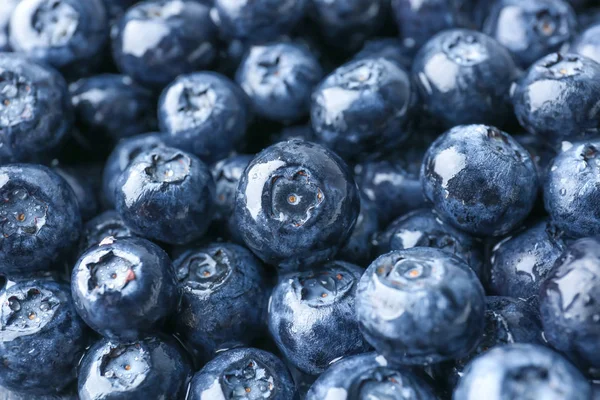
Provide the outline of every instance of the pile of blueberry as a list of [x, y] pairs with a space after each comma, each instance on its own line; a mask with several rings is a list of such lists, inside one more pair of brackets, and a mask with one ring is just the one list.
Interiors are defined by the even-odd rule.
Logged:
[[600, 398], [600, 8], [595, 0], [123, 0], [0, 0], [0, 400], [592, 400]]

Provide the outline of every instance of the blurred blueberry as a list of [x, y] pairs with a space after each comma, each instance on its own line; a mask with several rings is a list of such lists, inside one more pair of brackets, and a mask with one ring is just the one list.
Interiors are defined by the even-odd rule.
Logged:
[[99, 205], [94, 186], [88, 177], [89, 171], [84, 167], [65, 167], [59, 166], [53, 168], [54, 172], [61, 176], [69, 185], [74, 192], [79, 208], [82, 220], [85, 221], [89, 220], [97, 214], [99, 209]]
[[361, 202], [360, 211], [354, 228], [350, 237], [343, 248], [338, 253], [337, 258], [360, 266], [365, 267], [373, 260], [372, 256], [373, 238], [375, 234], [379, 231], [378, 214], [374, 203], [365, 196], [361, 194]]
[[8, 27], [9, 29], [9, 23], [13, 12], [16, 6], [21, 0], [6, 0], [0, 3], [0, 51], [5, 52], [10, 51], [9, 36]]
[[353, 59], [357, 60], [377, 58], [385, 58], [390, 61], [395, 63], [399, 66], [406, 70], [410, 70], [412, 63], [412, 49], [408, 48], [402, 44], [400, 40], [396, 38], [380, 38], [380, 39], [367, 40], [361, 50], [354, 55]]
[[216, 194], [215, 203], [216, 209], [214, 218], [217, 220], [226, 221], [230, 219], [234, 211], [237, 189], [240, 180], [246, 168], [253, 158], [253, 155], [233, 155], [218, 162], [211, 167], [211, 171], [216, 187]]
[[98, 215], [91, 219], [84, 225], [80, 240], [79, 250], [81, 254], [92, 247], [100, 244], [106, 237], [122, 238], [135, 236], [125, 224], [116, 211], [112, 210], [108, 210]]
[[600, 23], [596, 23], [588, 27], [577, 37], [569, 48], [569, 51], [578, 54], [582, 55], [600, 63]]

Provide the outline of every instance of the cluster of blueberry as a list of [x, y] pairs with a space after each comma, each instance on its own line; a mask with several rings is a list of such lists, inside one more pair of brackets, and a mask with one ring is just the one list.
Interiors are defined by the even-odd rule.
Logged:
[[45, 0], [0, 0], [0, 400], [438, 400], [592, 400], [600, 397], [600, 13], [591, 0]]

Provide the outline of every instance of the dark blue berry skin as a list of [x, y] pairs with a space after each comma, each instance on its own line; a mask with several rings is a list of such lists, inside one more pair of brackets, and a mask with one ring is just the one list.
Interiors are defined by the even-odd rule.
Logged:
[[0, 372], [0, 386], [23, 394], [36, 395], [58, 394], [74, 382], [77, 365], [87, 345], [87, 328], [76, 312], [70, 295], [69, 286], [49, 279], [35, 279], [9, 283], [0, 294], [1, 311], [0, 322], [0, 358], [2, 365]]
[[557, 153], [557, 149], [547, 143], [539, 136], [526, 133], [527, 134], [514, 135], [513, 138], [518, 142], [529, 152], [538, 172], [538, 181], [540, 185], [540, 188], [543, 192], [543, 185], [545, 181], [551, 164]]
[[0, 272], [4, 274], [27, 273], [47, 270], [65, 258], [78, 240], [81, 230], [81, 217], [76, 197], [66, 181], [53, 171], [43, 166], [30, 164], [11, 164], [0, 167]]
[[116, 340], [134, 340], [141, 339], [161, 329], [165, 321], [176, 309], [179, 296], [175, 271], [167, 254], [159, 246], [140, 238], [122, 238], [116, 239], [108, 237], [97, 246], [91, 248], [83, 254], [77, 262], [72, 272], [71, 291], [78, 313], [90, 327], [105, 337]]
[[308, 115], [310, 107], [311, 94], [313, 89], [319, 82], [323, 76], [323, 72], [316, 57], [303, 45], [284, 42], [275, 42], [270, 44], [252, 46], [246, 54], [240, 65], [236, 74], [236, 81], [249, 97], [254, 110], [258, 116], [283, 123], [296, 121]]
[[141, 2], [128, 9], [119, 22], [112, 36], [112, 48], [114, 61], [121, 72], [129, 76], [135, 81], [151, 88], [160, 90], [178, 76], [207, 68], [213, 63], [217, 54], [216, 44], [218, 33], [209, 15], [210, 8], [196, 1], [161, 0]]
[[65, 81], [55, 70], [29, 60], [20, 55], [12, 53], [0, 53], [0, 128], [0, 163], [17, 162], [30, 162], [42, 159], [49, 159], [56, 151], [64, 141], [72, 126], [73, 116]]
[[574, 238], [578, 238], [600, 234], [600, 209], [598, 203], [600, 192], [598, 185], [600, 181], [600, 141], [595, 140], [576, 143], [570, 148], [558, 154], [551, 166], [544, 187], [544, 201], [546, 210], [550, 215], [555, 225], [569, 236]]
[[[70, 388], [64, 392], [60, 394], [52, 395], [54, 394], [36, 396], [35, 399], [38, 400], [78, 400], [76, 389]], [[10, 391], [5, 390], [0, 392], [0, 399], [5, 400], [31, 400], [31, 395]]]
[[600, 122], [600, 116], [595, 110], [596, 105], [600, 100], [600, 64], [583, 56], [569, 53], [552, 53], [534, 63], [513, 88], [512, 100], [514, 105], [514, 111], [521, 125], [530, 133], [539, 135], [546, 141], [552, 144], [558, 144], [562, 141], [568, 141], [577, 140], [598, 135]]
[[223, 75], [212, 72], [200, 72], [191, 74], [180, 76], [164, 90], [159, 101], [158, 110], [159, 125], [162, 132], [166, 132], [165, 139], [168, 144], [194, 154], [206, 162], [215, 162], [227, 157], [232, 150], [240, 143], [243, 138], [251, 118], [244, 94], [238, 86]]
[[77, 200], [79, 207], [82, 220], [86, 221], [94, 217], [98, 213], [99, 205], [94, 185], [88, 178], [89, 171], [84, 167], [81, 169], [73, 167], [56, 167], [52, 169], [67, 182], [73, 191]]
[[308, 0], [259, 0], [250, 2], [234, 0], [214, 0], [214, 16], [222, 36], [228, 40], [237, 39], [243, 42], [250, 42], [257, 43], [273, 40], [291, 31], [305, 14], [308, 6]]
[[320, 263], [333, 257], [350, 237], [360, 210], [360, 201], [357, 187], [346, 164], [332, 152], [320, 145], [300, 140], [291, 140], [270, 146], [257, 155], [246, 169], [239, 183], [234, 214], [235, 222], [244, 241], [251, 250], [266, 263], [274, 265], [283, 270], [293, 270]]
[[241, 344], [248, 345], [255, 337], [264, 332], [268, 298], [270, 292], [261, 264], [250, 251], [238, 245], [225, 243], [215, 243], [187, 251], [177, 258], [174, 263], [182, 296], [179, 309], [175, 317], [175, 329], [178, 336], [190, 347], [207, 356], [210, 360], [217, 350], [231, 347]]
[[600, 62], [600, 23], [596, 23], [586, 28], [573, 42], [569, 48], [570, 52], [582, 55], [597, 62]]
[[215, 207], [216, 207], [214, 219], [217, 220], [226, 221], [230, 219], [233, 213], [235, 206], [236, 193], [239, 182], [246, 168], [253, 159], [253, 155], [234, 155], [220, 161], [211, 167], [211, 171], [216, 187]]
[[360, 211], [355, 226], [351, 235], [346, 244], [338, 253], [337, 258], [360, 266], [365, 267], [373, 260], [372, 256], [373, 238], [375, 234], [379, 231], [378, 214], [374, 203], [365, 196], [361, 194]]
[[354, 55], [353, 59], [357, 60], [377, 58], [385, 58], [406, 70], [410, 70], [412, 64], [413, 58], [411, 54], [412, 50], [402, 44], [400, 40], [396, 38], [383, 38], [379, 39], [374, 39], [366, 41], [362, 49]]
[[313, 129], [318, 140], [332, 149], [343, 158], [350, 159], [356, 158], [365, 153], [372, 156], [383, 151], [389, 150], [406, 139], [409, 132], [407, 126], [413, 114], [416, 98], [413, 85], [408, 74], [393, 61], [381, 57], [377, 58], [352, 61], [339, 67], [323, 80], [313, 93], [311, 111], [311, 120]]
[[163, 337], [161, 338], [150, 338], [140, 341], [129, 343], [121, 343], [103, 339], [99, 341], [90, 348], [82, 359], [78, 374], [78, 393], [80, 400], [115, 400], [138, 399], [181, 399], [185, 397], [186, 391], [193, 372], [186, 355], [174, 339]]
[[507, 233], [519, 225], [532, 209], [538, 192], [538, 178], [536, 168], [530, 155], [520, 144], [507, 134], [494, 127], [483, 125], [466, 125], [456, 127], [443, 134], [431, 145], [424, 158], [421, 170], [421, 180], [425, 196], [443, 220], [458, 228], [474, 235], [485, 236], [499, 236]]
[[466, 365], [478, 355], [498, 346], [515, 343], [530, 343], [543, 345], [542, 328], [540, 318], [536, 309], [523, 300], [509, 297], [497, 297], [491, 296], [486, 298], [485, 327], [484, 332], [476, 348], [466, 357], [440, 364], [434, 367], [435, 376], [447, 382], [449, 388], [454, 388], [460, 379]]
[[79, 251], [82, 253], [94, 246], [97, 246], [104, 239], [108, 237], [119, 238], [123, 238], [135, 236], [125, 224], [116, 211], [112, 210], [108, 210], [100, 214], [86, 222], [83, 228], [80, 240]]
[[418, 365], [433, 363], [466, 356], [476, 345], [484, 329], [485, 296], [483, 288], [473, 270], [461, 259], [443, 250], [423, 247], [391, 252], [377, 258], [368, 268], [359, 283], [356, 298], [356, 308], [360, 329], [369, 343], [390, 362], [395, 364]]
[[310, 270], [284, 275], [273, 290], [269, 303], [269, 330], [280, 351], [290, 363], [300, 370], [311, 375], [318, 375], [324, 372], [335, 359], [369, 351], [370, 347], [359, 330], [356, 318], [355, 299], [358, 282], [364, 270], [356, 265], [337, 261]]
[[548, 54], [559, 50], [562, 45], [570, 41], [576, 33], [577, 26], [575, 13], [569, 4], [562, 0], [501, 0], [494, 3], [484, 23], [483, 32], [492, 37], [509, 50], [517, 64], [523, 68], [527, 68], [536, 61]]
[[367, 353], [346, 358], [336, 362], [315, 381], [306, 396], [306, 400], [315, 400], [332, 399], [341, 400], [364, 399], [398, 399], [403, 398], [407, 399], [434, 400], [438, 399], [434, 391], [426, 381], [408, 369], [389, 366], [385, 358], [374, 353]]
[[269, 352], [253, 348], [239, 348], [222, 353], [209, 362], [198, 372], [194, 376], [190, 385], [188, 400], [223, 399], [229, 400], [238, 399], [256, 400], [260, 399], [279, 400], [295, 400], [295, 391], [294, 384], [287, 368], [281, 360]]
[[453, 394], [453, 400], [476, 400], [484, 398], [488, 400], [539, 398], [549, 399], [578, 400], [591, 398], [591, 387], [582, 374], [570, 363], [559, 354], [543, 346], [531, 344], [519, 343], [497, 347], [481, 355], [468, 364]]
[[115, 192], [118, 178], [138, 155], [147, 151], [153, 150], [164, 145], [163, 136], [158, 133], [149, 133], [147, 134], [137, 135], [133, 137], [123, 139], [115, 146], [105, 163], [103, 174], [103, 181], [102, 185], [103, 199], [107, 206], [113, 208], [115, 205]]
[[507, 237], [495, 246], [492, 254], [489, 286], [492, 292], [498, 295], [526, 299], [532, 299], [538, 296], [540, 286], [550, 272], [555, 262], [565, 249], [565, 243], [562, 237], [562, 233], [549, 221], [544, 220], [530, 228], [513, 236]]
[[123, 15], [127, 9], [137, 2], [137, 0], [103, 0], [105, 5], [106, 10], [108, 14], [110, 21], [115, 21]]
[[0, 52], [7, 52], [11, 50], [9, 42], [8, 29], [11, 16], [15, 7], [22, 0], [5, 0], [0, 5]]
[[94, 70], [97, 66], [99, 61], [98, 57], [107, 41], [109, 34], [108, 18], [103, 0], [22, 0], [15, 9], [11, 17], [9, 41], [13, 50], [24, 54], [31, 59], [51, 65], [70, 77], [77, 77]]
[[600, 321], [600, 238], [585, 238], [572, 243], [558, 260], [541, 287], [540, 294], [540, 311], [546, 339], [550, 345], [567, 356], [583, 370], [596, 376], [600, 365], [600, 355], [597, 350], [600, 337], [599, 325]]
[[206, 232], [213, 216], [214, 205], [215, 185], [208, 167], [193, 155], [170, 147], [158, 147], [153, 150], [149, 150], [138, 155], [118, 178], [115, 191], [116, 209], [129, 228], [135, 233], [150, 239], [172, 244], [187, 244], [202, 237]]
[[479, 241], [443, 222], [436, 213], [428, 209], [419, 209], [405, 215], [391, 223], [386, 229], [378, 234], [376, 240], [377, 255], [381, 255], [394, 250], [402, 250], [417, 247], [429, 247], [444, 250], [464, 260], [483, 282], [484, 270], [483, 262], [482, 245]]
[[389, 8], [388, 0], [311, 0], [311, 18], [316, 25], [323, 40], [338, 51], [351, 52], [360, 49], [367, 39], [378, 32], [385, 21]]
[[445, 127], [450, 128], [457, 125], [479, 123], [494, 125], [503, 125], [511, 116], [510, 91], [511, 85], [517, 77], [517, 69], [509, 52], [495, 40], [479, 32], [461, 29], [454, 29], [439, 33], [427, 42], [419, 51], [413, 63], [412, 72], [426, 111], [437, 118]]
[[89, 141], [96, 145], [106, 145], [106, 142], [115, 142], [120, 139], [155, 130], [156, 126], [155, 109], [155, 100], [151, 92], [135, 83], [128, 76], [112, 74], [103, 74], [80, 80], [71, 84], [69, 88], [71, 99], [75, 112], [77, 126]]

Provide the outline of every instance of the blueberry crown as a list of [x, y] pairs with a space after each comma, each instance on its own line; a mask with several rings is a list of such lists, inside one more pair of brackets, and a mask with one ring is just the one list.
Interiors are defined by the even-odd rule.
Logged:
[[229, 366], [223, 373], [221, 377], [221, 386], [226, 399], [229, 400], [248, 400], [271, 399], [275, 397], [276, 391], [273, 374], [269, 370], [264, 364], [251, 357], [247, 357]]
[[8, 289], [5, 298], [6, 299], [2, 305], [0, 321], [1, 323], [0, 340], [6, 341], [11, 340], [17, 337], [34, 333], [39, 331], [52, 320], [61, 303], [60, 299], [49, 290], [45, 290], [35, 286], [26, 288]]

